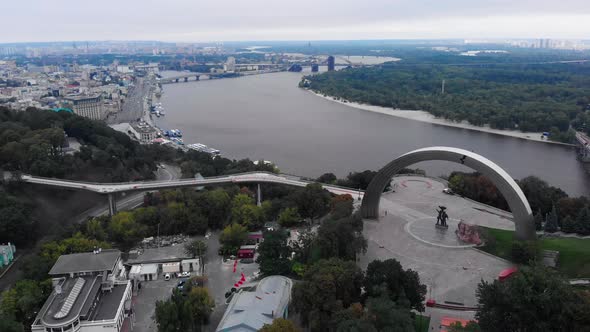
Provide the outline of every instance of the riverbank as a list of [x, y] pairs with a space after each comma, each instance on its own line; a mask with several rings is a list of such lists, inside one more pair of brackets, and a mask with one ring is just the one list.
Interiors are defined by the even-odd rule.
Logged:
[[503, 130], [491, 128], [488, 126], [477, 126], [469, 124], [465, 121], [459, 122], [455, 122], [441, 118], [437, 118], [428, 112], [419, 110], [402, 110], [353, 102], [348, 101], [329, 96], [324, 96], [323, 94], [307, 89], [310, 93], [322, 98], [341, 104], [358, 109], [392, 116], [411, 120], [424, 122], [439, 125], [464, 129], [489, 133], [499, 135], [529, 140], [546, 143], [570, 146], [575, 146], [572, 144], [552, 141], [542, 138], [542, 132], [524, 132], [513, 130]]

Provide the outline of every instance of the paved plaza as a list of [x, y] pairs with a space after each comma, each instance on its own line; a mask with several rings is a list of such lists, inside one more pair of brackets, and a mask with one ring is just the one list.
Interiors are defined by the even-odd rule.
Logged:
[[[447, 186], [444, 181], [424, 177], [402, 176], [393, 178], [394, 192], [384, 193], [381, 200], [379, 221], [366, 220], [364, 224], [364, 234], [368, 241], [368, 252], [360, 258], [360, 265], [363, 269], [374, 259], [396, 258], [404, 267], [418, 271], [422, 282], [428, 286], [427, 298], [435, 299], [439, 303], [449, 302], [469, 306], [476, 306], [475, 290], [480, 280], [493, 280], [498, 276], [499, 272], [509, 266], [508, 262], [473, 249], [471, 245], [459, 241], [455, 233], [459, 221], [502, 229], [514, 230], [514, 224], [509, 213], [453, 195], [447, 195], [441, 191]], [[442, 230], [435, 227], [437, 213], [436, 209], [441, 205], [446, 206], [449, 217], [447, 230]]]

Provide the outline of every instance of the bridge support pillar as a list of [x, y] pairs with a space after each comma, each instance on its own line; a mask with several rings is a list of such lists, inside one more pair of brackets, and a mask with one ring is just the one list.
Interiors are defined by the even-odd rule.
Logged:
[[261, 186], [259, 182], [257, 185], [257, 204], [260, 208], [261, 204]]
[[115, 198], [113, 193], [109, 193], [108, 195], [109, 211], [109, 215], [112, 217], [117, 212], [116, 209], [116, 198]]

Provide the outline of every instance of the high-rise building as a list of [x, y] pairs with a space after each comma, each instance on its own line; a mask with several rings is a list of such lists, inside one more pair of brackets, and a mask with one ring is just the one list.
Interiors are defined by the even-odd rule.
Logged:
[[235, 70], [235, 65], [236, 63], [235, 58], [230, 56], [231, 57], [228, 57], [226, 62], [224, 66], [224, 70], [227, 72], [234, 72]]
[[101, 97], [97, 95], [98, 96], [81, 96], [69, 97], [65, 98], [66, 104], [68, 106], [73, 110], [75, 114], [88, 118], [95, 120], [103, 120], [105, 116], [105, 111], [104, 113]]
[[335, 58], [332, 56], [328, 56], [327, 61], [328, 71], [334, 71], [335, 69]]

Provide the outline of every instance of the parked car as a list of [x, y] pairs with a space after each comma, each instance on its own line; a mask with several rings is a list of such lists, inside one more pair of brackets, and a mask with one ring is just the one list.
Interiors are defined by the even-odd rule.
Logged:
[[187, 271], [183, 272], [179, 272], [176, 274], [177, 278], [185, 278], [190, 277], [191, 273]]
[[449, 195], [454, 195], [454, 192], [449, 188], [444, 188], [442, 192]]
[[181, 280], [177, 285], [177, 289], [181, 290], [183, 289], [186, 282], [186, 280]]
[[168, 281], [172, 278], [171, 277], [170, 273], [166, 273], [164, 276], [164, 280], [167, 281]]

